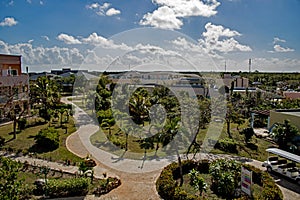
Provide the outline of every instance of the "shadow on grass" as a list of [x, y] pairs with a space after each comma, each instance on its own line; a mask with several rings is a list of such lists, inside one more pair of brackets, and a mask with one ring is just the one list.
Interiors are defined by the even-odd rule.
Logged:
[[35, 144], [29, 148], [28, 151], [32, 153], [45, 153], [53, 151], [57, 149], [57, 146], [56, 148], [52, 148], [44, 146], [38, 145], [39, 144]]

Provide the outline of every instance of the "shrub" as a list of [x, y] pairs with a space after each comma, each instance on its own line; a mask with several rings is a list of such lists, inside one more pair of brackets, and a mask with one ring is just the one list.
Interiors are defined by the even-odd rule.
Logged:
[[58, 148], [59, 144], [59, 134], [58, 130], [57, 130], [52, 127], [51, 127], [44, 129], [40, 130], [38, 134], [36, 136], [36, 142], [38, 146], [42, 147], [46, 147], [48, 149], [52, 150]]
[[232, 139], [227, 138], [219, 140], [216, 144], [215, 147], [216, 148], [217, 148], [223, 151], [231, 153], [238, 153], [237, 148], [237, 142]]
[[251, 128], [247, 128], [243, 129], [241, 133], [244, 135], [244, 139], [247, 144], [251, 139], [254, 134], [255, 134], [253, 128], [249, 127]]
[[268, 173], [254, 167], [255, 166], [248, 165], [244, 165], [245, 168], [252, 171], [252, 179], [253, 183], [258, 185], [262, 187], [262, 192], [253, 193], [253, 198], [256, 199], [264, 199], [281, 200], [283, 199], [283, 195], [281, 191], [272, 178]]
[[4, 139], [1, 135], [0, 137], [0, 149], [5, 143], [5, 137]]
[[209, 171], [211, 175], [213, 180], [213, 184], [212, 187], [216, 193], [221, 195], [222, 196], [226, 197], [230, 197], [233, 195], [234, 189], [238, 187], [238, 184], [240, 180], [241, 164], [234, 160], [222, 159], [218, 159], [211, 163], [210, 166]]
[[27, 121], [26, 118], [20, 118], [18, 121], [18, 129], [20, 130], [24, 130], [26, 126]]
[[69, 179], [62, 180], [60, 179], [49, 179], [47, 185], [47, 194], [51, 197], [58, 197], [77, 196], [86, 195], [88, 192], [89, 185], [90, 183], [90, 179], [86, 178], [71, 178]]
[[[187, 194], [186, 190], [185, 192], [181, 187], [179, 187], [176, 181], [179, 177], [179, 167], [177, 163], [172, 163], [164, 168], [159, 177], [156, 183], [156, 187], [159, 195], [164, 199], [177, 200], [186, 199], [188, 200], [197, 199], [196, 196]], [[201, 163], [197, 163], [193, 161], [189, 160], [186, 160], [182, 161], [182, 168], [183, 174], [185, 174], [189, 173], [191, 169], [195, 168], [197, 169], [201, 168]]]

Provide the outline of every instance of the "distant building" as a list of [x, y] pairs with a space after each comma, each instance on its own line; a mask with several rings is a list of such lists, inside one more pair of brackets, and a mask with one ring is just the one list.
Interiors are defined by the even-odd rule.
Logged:
[[29, 79], [27, 74], [22, 74], [21, 67], [21, 56], [13, 55], [8, 55], [0, 54], [0, 109], [1, 107], [0, 114], [0, 120], [6, 118], [6, 114], [9, 109], [17, 109], [26, 110], [29, 114]]
[[300, 92], [292, 91], [285, 91], [284, 90], [283, 95], [286, 99], [292, 99], [292, 100], [296, 99], [300, 99]]
[[286, 119], [290, 121], [291, 123], [292, 124], [297, 127], [300, 132], [300, 109], [294, 109], [292, 110], [280, 110], [270, 111], [270, 120], [269, 127], [267, 128], [271, 129], [274, 124], [279, 123], [283, 123]]
[[249, 79], [244, 77], [237, 76], [233, 76], [230, 74], [224, 74], [223, 79], [224, 85], [228, 87], [229, 89], [230, 87], [231, 89], [232, 83], [234, 88], [245, 88], [249, 87]]

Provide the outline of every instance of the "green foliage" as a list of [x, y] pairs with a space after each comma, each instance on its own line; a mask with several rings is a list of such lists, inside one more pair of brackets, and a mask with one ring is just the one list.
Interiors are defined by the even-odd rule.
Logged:
[[17, 200], [20, 198], [20, 194], [23, 181], [18, 179], [18, 174], [21, 169], [22, 165], [21, 164], [11, 160], [11, 159], [3, 157], [0, 157], [0, 194], [1, 200]]
[[279, 146], [279, 148], [286, 149], [288, 149], [288, 143], [292, 141], [294, 137], [298, 135], [299, 133], [298, 129], [293, 125], [291, 124], [289, 120], [284, 120], [284, 122], [283, 124], [279, 123], [273, 130], [271, 134], [272, 134], [272, 136], [275, 140]]
[[243, 129], [241, 133], [244, 135], [245, 142], [248, 143], [251, 139], [254, 134], [254, 132], [253, 128], [249, 127], [244, 129]]
[[22, 118], [24, 117], [20, 118], [17, 122], [18, 122], [18, 129], [20, 130], [24, 130], [27, 122], [26, 118]]
[[[192, 199], [198, 199], [193, 195], [189, 195], [180, 187], [176, 181], [176, 180], [179, 176], [179, 168], [178, 163], [172, 163], [164, 168], [159, 177], [156, 183], [156, 187], [159, 195], [164, 199], [176, 200], [187, 199], [191, 200]], [[190, 170], [198, 166], [195, 161], [188, 160], [184, 160], [186, 161], [182, 161], [182, 168], [183, 174], [187, 174]]]
[[219, 140], [216, 144], [215, 147], [216, 148], [217, 148], [223, 151], [231, 153], [238, 153], [237, 148], [237, 142], [232, 139], [228, 138], [227, 138]]
[[90, 179], [86, 178], [72, 178], [68, 179], [49, 179], [47, 185], [47, 194], [51, 197], [64, 197], [77, 196], [86, 195], [87, 194], [90, 183]]
[[41, 147], [45, 147], [50, 150], [51, 150], [55, 149], [59, 147], [59, 134], [58, 130], [57, 130], [52, 127], [48, 127], [48, 128], [40, 130], [38, 134], [36, 136], [36, 141], [37, 145]]
[[283, 199], [283, 195], [280, 189], [275, 183], [271, 176], [266, 172], [254, 167], [255, 166], [247, 165], [243, 165], [245, 168], [251, 171], [252, 171], [252, 182], [262, 187], [262, 188], [260, 191], [260, 192], [253, 191], [253, 199], [264, 199], [281, 200]]
[[194, 188], [200, 192], [200, 196], [201, 196], [203, 191], [206, 191], [207, 187], [207, 185], [204, 181], [204, 180], [200, 175], [200, 174], [197, 170], [193, 169], [192, 169], [189, 174], [190, 178], [190, 185], [194, 187]]
[[224, 159], [218, 159], [211, 163], [209, 171], [212, 177], [213, 181], [213, 188], [217, 194], [219, 194], [225, 197], [231, 197], [235, 188], [237, 189], [240, 178], [241, 164], [236, 161], [232, 160]]
[[0, 149], [5, 143], [5, 137], [4, 139], [1, 135], [0, 137]]

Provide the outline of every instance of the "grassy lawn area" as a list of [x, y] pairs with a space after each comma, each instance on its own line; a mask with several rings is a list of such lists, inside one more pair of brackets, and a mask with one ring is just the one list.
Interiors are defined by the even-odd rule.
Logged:
[[[59, 120], [56, 122], [52, 122], [51, 125], [55, 127], [59, 131], [60, 139], [60, 143], [59, 148], [55, 149], [54, 151], [37, 153], [38, 152], [32, 152], [32, 148], [35, 144], [35, 137], [40, 130], [48, 127], [50, 123], [42, 124], [40, 123], [36, 125], [32, 125], [28, 127], [23, 130], [18, 132], [16, 139], [12, 139], [13, 137], [12, 132], [13, 128], [13, 124], [4, 125], [0, 127], [0, 136], [5, 138], [5, 143], [2, 149], [10, 149], [16, 152], [21, 152], [26, 153], [28, 152], [35, 153], [37, 157], [54, 161], [64, 161], [68, 159], [72, 162], [80, 162], [82, 159], [76, 156], [67, 150], [65, 142], [67, 137], [76, 130], [75, 124], [74, 123], [74, 119], [70, 116], [69, 123], [65, 123], [63, 129], [59, 124]], [[28, 120], [28, 124], [35, 124], [35, 119]], [[66, 135], [64, 127], [68, 127], [67, 128], [68, 133]]]
[[[267, 158], [268, 155], [265, 149], [273, 145], [273, 144], [263, 139], [253, 136], [250, 143], [246, 144], [244, 140], [244, 135], [240, 134], [239, 131], [247, 127], [247, 122], [237, 128], [237, 124], [231, 124], [231, 134], [234, 140], [237, 144], [237, 153], [233, 153], [225, 151], [215, 148], [211, 150], [211, 153], [220, 154], [231, 154], [251, 158], [258, 160], [263, 161]], [[118, 156], [122, 155], [127, 158], [137, 158], [133, 155], [138, 154], [139, 159], [144, 152], [144, 149], [141, 149], [138, 142], [137, 143], [138, 138], [129, 135], [128, 140], [128, 151], [124, 154], [125, 150], [109, 144], [108, 138], [109, 132], [108, 130], [100, 130], [91, 136], [91, 143], [101, 149], [112, 152]], [[229, 137], [226, 131], [226, 125], [224, 125], [221, 133], [218, 138], [214, 138], [219, 134], [207, 136], [208, 129], [201, 129], [198, 135], [197, 140], [199, 142], [205, 139], [209, 138], [215, 140], [219, 140], [224, 139]], [[124, 146], [126, 138], [125, 134], [121, 131], [119, 129], [117, 125], [111, 126], [111, 136], [110, 141], [114, 143], [119, 143]], [[158, 156], [164, 156], [169, 153], [162, 149], [160, 143], [160, 147], [156, 154]], [[154, 143], [154, 149], [147, 150], [147, 156], [150, 157], [155, 156], [155, 151], [156, 143]], [[218, 124], [215, 124], [210, 127], [211, 134], [215, 131], [219, 131], [221, 127], [217, 127]]]

